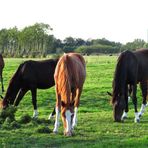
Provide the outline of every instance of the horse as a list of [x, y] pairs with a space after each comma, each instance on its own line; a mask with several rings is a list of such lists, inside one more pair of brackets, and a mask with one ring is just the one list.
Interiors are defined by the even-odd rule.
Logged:
[[69, 54], [64, 54], [59, 60], [56, 67], [54, 77], [55, 81], [56, 101], [56, 110], [55, 108], [56, 114], [55, 123], [53, 132], [56, 133], [58, 132], [59, 123], [60, 113], [60, 109], [64, 128], [64, 135], [67, 136], [72, 136], [72, 131], [77, 124], [77, 113], [79, 105], [81, 93], [82, 93], [83, 86], [86, 76], [86, 70], [85, 61], [83, 57], [79, 54], [75, 53], [67, 53]]
[[[30, 60], [26, 61], [19, 65], [18, 69], [16, 71], [12, 77], [10, 81], [4, 98], [3, 99], [2, 104], [2, 108], [5, 108], [9, 106], [10, 105], [18, 106], [23, 97], [26, 93], [26, 92], [30, 90], [32, 95], [32, 103], [34, 108], [33, 117], [33, 118], [37, 118], [38, 117], [37, 104], [37, 96], [36, 98], [37, 93], [37, 89], [47, 89], [55, 85], [54, 79], [54, 75], [56, 64], [57, 66], [58, 59], [47, 59], [49, 60], [36, 61]], [[54, 115], [54, 110], [53, 113], [50, 115]]]
[[[132, 95], [132, 99], [134, 106], [135, 113], [135, 117], [134, 121], [136, 122], [140, 122], [140, 117], [144, 112], [146, 105], [146, 101], [148, 85], [147, 83], [148, 79], [148, 49], [140, 49], [133, 52], [127, 50], [127, 51], [122, 52], [118, 58], [117, 63], [115, 70], [113, 81], [113, 93], [112, 97], [113, 111], [113, 115], [114, 119], [116, 122], [120, 122], [124, 120], [128, 112], [128, 91], [129, 85], [131, 88]], [[137, 91], [137, 84], [140, 83], [140, 86], [142, 93], [143, 100], [142, 105], [140, 111], [140, 113], [138, 113], [137, 106], [137, 99], [136, 95]], [[123, 112], [124, 110], [124, 114]]]
[[3, 69], [5, 65], [2, 54], [0, 54], [0, 76], [1, 84], [2, 92], [4, 92], [3, 78]]

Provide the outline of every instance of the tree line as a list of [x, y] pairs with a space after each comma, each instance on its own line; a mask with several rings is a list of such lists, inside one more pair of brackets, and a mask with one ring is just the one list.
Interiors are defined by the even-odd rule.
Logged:
[[133, 42], [129, 42], [125, 44], [120, 44], [122, 43], [110, 41], [104, 38], [100, 39], [92, 39], [84, 40], [80, 38], [78, 38], [68, 37], [63, 40], [58, 39], [53, 36], [55, 35], [51, 35], [52, 29], [50, 25], [42, 23], [35, 23], [34, 25], [28, 26], [20, 30], [16, 27], [10, 28], [8, 29], [4, 28], [0, 30], [0, 53], [1, 53], [6, 57], [45, 57], [49, 54], [60, 54], [64, 52], [78, 52], [84, 54], [90, 55], [91, 54], [101, 54], [99, 53], [107, 54], [118, 53], [124, 50], [134, 50], [138, 48], [146, 48], [148, 47], [148, 43], [147, 43], [143, 40], [139, 39], [135, 39]]

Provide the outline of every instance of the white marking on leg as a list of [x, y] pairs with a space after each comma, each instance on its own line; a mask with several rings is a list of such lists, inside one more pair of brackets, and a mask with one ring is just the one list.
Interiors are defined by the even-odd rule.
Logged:
[[139, 114], [139, 116], [142, 116], [145, 111], [146, 105], [144, 104], [142, 104], [141, 107]]
[[135, 123], [140, 122], [139, 113], [137, 112], [135, 112], [135, 121], [134, 119]]
[[128, 103], [130, 101], [131, 97], [129, 95], [128, 98]]
[[33, 114], [33, 118], [38, 118], [38, 111], [36, 110], [34, 110]]
[[55, 121], [54, 128], [53, 132], [56, 133], [58, 132], [59, 123], [60, 113], [58, 107], [56, 107], [56, 116]]
[[71, 118], [72, 112], [71, 114], [70, 110], [68, 110], [65, 112], [66, 120], [66, 130], [67, 134], [69, 132], [71, 132]]
[[73, 120], [72, 125], [73, 130], [74, 128], [77, 124], [77, 113], [78, 109], [79, 108], [75, 107]]
[[51, 120], [54, 116], [51, 114], [53, 113], [51, 113], [48, 118], [48, 120]]
[[128, 117], [128, 116], [127, 112], [124, 112], [121, 118], [122, 121]]

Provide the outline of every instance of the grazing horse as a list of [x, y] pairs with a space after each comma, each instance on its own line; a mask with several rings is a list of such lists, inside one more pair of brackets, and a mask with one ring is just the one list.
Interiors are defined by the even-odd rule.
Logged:
[[67, 54], [64, 54], [59, 60], [58, 64], [57, 64], [54, 76], [55, 80], [56, 92], [56, 118], [53, 132], [56, 133], [58, 132], [59, 120], [60, 115], [60, 111], [61, 109], [61, 114], [64, 127], [64, 135], [70, 136], [72, 135], [72, 131], [76, 125], [77, 123], [77, 114], [80, 98], [82, 90], [86, 75], [86, 71], [84, 58], [80, 55], [75, 53], [71, 53]]
[[2, 72], [3, 74], [3, 69], [5, 64], [4, 63], [3, 57], [0, 53], [0, 77], [2, 88], [2, 92], [4, 92], [3, 79], [3, 75]]
[[37, 105], [37, 101], [36, 96], [37, 92], [37, 88], [40, 89], [46, 89], [51, 87], [55, 85], [54, 79], [54, 75], [56, 64], [57, 66], [58, 59], [48, 59], [50, 60], [37, 61], [33, 61], [31, 60], [23, 62], [25, 63], [20, 64], [17, 70], [11, 79], [9, 83], [9, 85], [4, 98], [2, 102], [2, 107], [5, 108], [9, 105], [13, 104], [16, 106], [20, 105], [19, 104], [26, 92], [30, 90], [32, 94], [32, 101], [34, 109], [33, 117], [35, 118], [38, 116]]
[[[139, 115], [140, 117], [143, 113], [146, 106], [146, 101], [148, 85], [147, 86], [148, 76], [148, 49], [140, 49], [138, 50], [133, 52], [129, 51], [122, 52], [118, 59], [115, 71], [113, 82], [113, 93], [112, 97], [113, 109], [113, 116], [115, 121], [119, 122], [125, 119], [123, 118], [126, 117], [128, 110], [128, 89], [129, 85], [131, 87], [133, 104], [134, 104], [135, 116], [135, 122], [139, 122], [140, 120]], [[138, 113], [137, 106], [137, 99], [136, 95], [137, 89], [137, 84], [140, 83], [141, 91], [142, 91], [143, 103], [141, 107], [140, 113]], [[124, 110], [124, 114], [123, 112]]]

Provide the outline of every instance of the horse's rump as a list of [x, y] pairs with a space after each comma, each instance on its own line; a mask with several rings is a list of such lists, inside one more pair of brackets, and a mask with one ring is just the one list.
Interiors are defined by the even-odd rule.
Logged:
[[112, 103], [114, 103], [118, 97], [116, 96], [123, 94], [125, 91], [125, 86], [128, 84], [132, 84], [137, 83], [134, 81], [137, 81], [137, 75], [136, 75], [138, 71], [138, 62], [136, 57], [133, 52], [128, 51], [126, 51], [122, 53], [121, 54], [118, 59], [117, 62], [117, 63], [114, 76], [113, 83], [113, 94]]
[[58, 63], [56, 68], [54, 78], [55, 76], [55, 81], [58, 93], [60, 93], [61, 97], [61, 99], [64, 103], [69, 104], [70, 102], [71, 92], [76, 89], [78, 88], [82, 88], [85, 78], [85, 62], [83, 58], [83, 57], [78, 54], [74, 53], [69, 53], [71, 54], [64, 54], [60, 59]]

